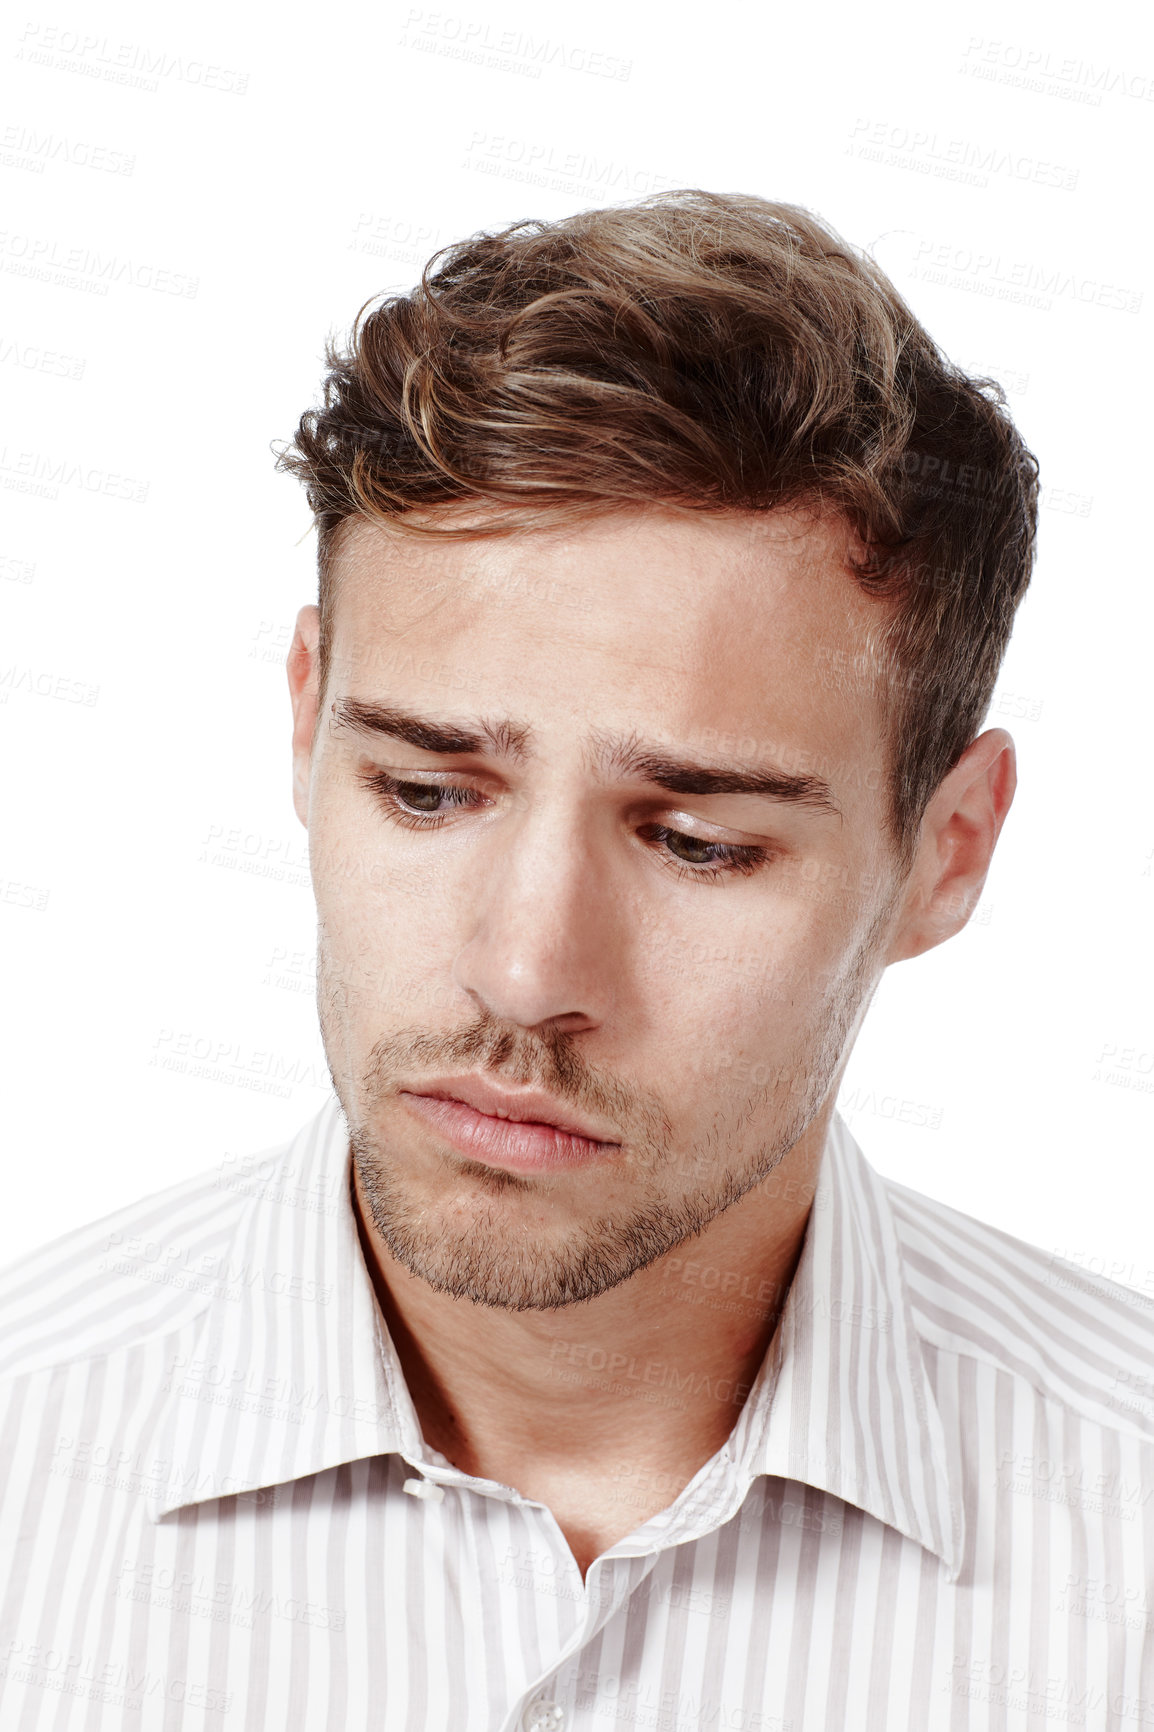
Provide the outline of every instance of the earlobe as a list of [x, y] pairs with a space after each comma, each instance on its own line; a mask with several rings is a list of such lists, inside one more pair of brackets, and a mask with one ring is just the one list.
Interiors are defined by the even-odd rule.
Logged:
[[903, 912], [895, 930], [888, 962], [910, 959], [947, 940], [966, 925], [981, 895], [995, 846], [1016, 789], [1016, 764], [1013, 740], [1004, 729], [991, 729], [976, 738], [945, 778], [927, 807], [918, 850], [905, 892]]

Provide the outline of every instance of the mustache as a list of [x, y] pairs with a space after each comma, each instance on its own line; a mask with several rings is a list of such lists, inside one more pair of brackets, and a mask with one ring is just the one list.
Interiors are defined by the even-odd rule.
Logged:
[[573, 1037], [551, 1030], [536, 1037], [501, 1025], [499, 1020], [484, 1012], [467, 1025], [453, 1031], [432, 1031], [417, 1027], [399, 1030], [375, 1043], [371, 1055], [371, 1069], [382, 1076], [407, 1070], [464, 1069], [483, 1069], [514, 1085], [543, 1087], [555, 1092], [582, 1087], [588, 1071], [573, 1049]]
[[413, 1026], [394, 1031], [373, 1044], [365, 1074], [366, 1097], [376, 1102], [398, 1078], [407, 1086], [439, 1073], [468, 1070], [486, 1073], [491, 1080], [519, 1087], [535, 1087], [551, 1094], [576, 1110], [624, 1127], [636, 1127], [645, 1140], [664, 1144], [672, 1139], [673, 1131], [659, 1098], [589, 1065], [578, 1052], [575, 1036], [551, 1028], [535, 1034], [511, 1027], [485, 1011], [455, 1030], [439, 1031]]

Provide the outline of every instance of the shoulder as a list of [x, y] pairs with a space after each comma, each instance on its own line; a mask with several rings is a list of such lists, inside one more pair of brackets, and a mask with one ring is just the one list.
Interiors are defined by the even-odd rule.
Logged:
[[885, 1184], [903, 1252], [903, 1269], [919, 1334], [935, 1348], [981, 1361], [1028, 1382], [1046, 1396], [1063, 1402], [1085, 1418], [1154, 1440], [1154, 1296], [1115, 1282], [886, 1178]]
[[180, 1328], [204, 1309], [227, 1285], [231, 1250], [254, 1188], [244, 1178], [285, 1151], [280, 1144], [251, 1157], [225, 1157], [211, 1167], [66, 1234], [0, 1270], [0, 1376], [11, 1377], [105, 1354]]

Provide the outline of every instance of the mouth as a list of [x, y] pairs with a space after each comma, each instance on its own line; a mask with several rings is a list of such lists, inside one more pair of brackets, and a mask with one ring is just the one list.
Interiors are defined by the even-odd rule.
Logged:
[[502, 1089], [477, 1076], [442, 1080], [421, 1090], [400, 1090], [399, 1098], [406, 1109], [462, 1153], [489, 1166], [517, 1172], [564, 1170], [616, 1154], [621, 1142], [596, 1134], [601, 1128], [583, 1121], [540, 1091]]

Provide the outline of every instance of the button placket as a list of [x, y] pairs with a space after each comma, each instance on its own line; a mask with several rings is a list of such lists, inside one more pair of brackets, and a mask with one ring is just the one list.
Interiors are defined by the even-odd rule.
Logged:
[[523, 1732], [561, 1732], [566, 1720], [566, 1713], [562, 1706], [547, 1696], [538, 1696], [528, 1706], [523, 1713], [521, 1723]]

